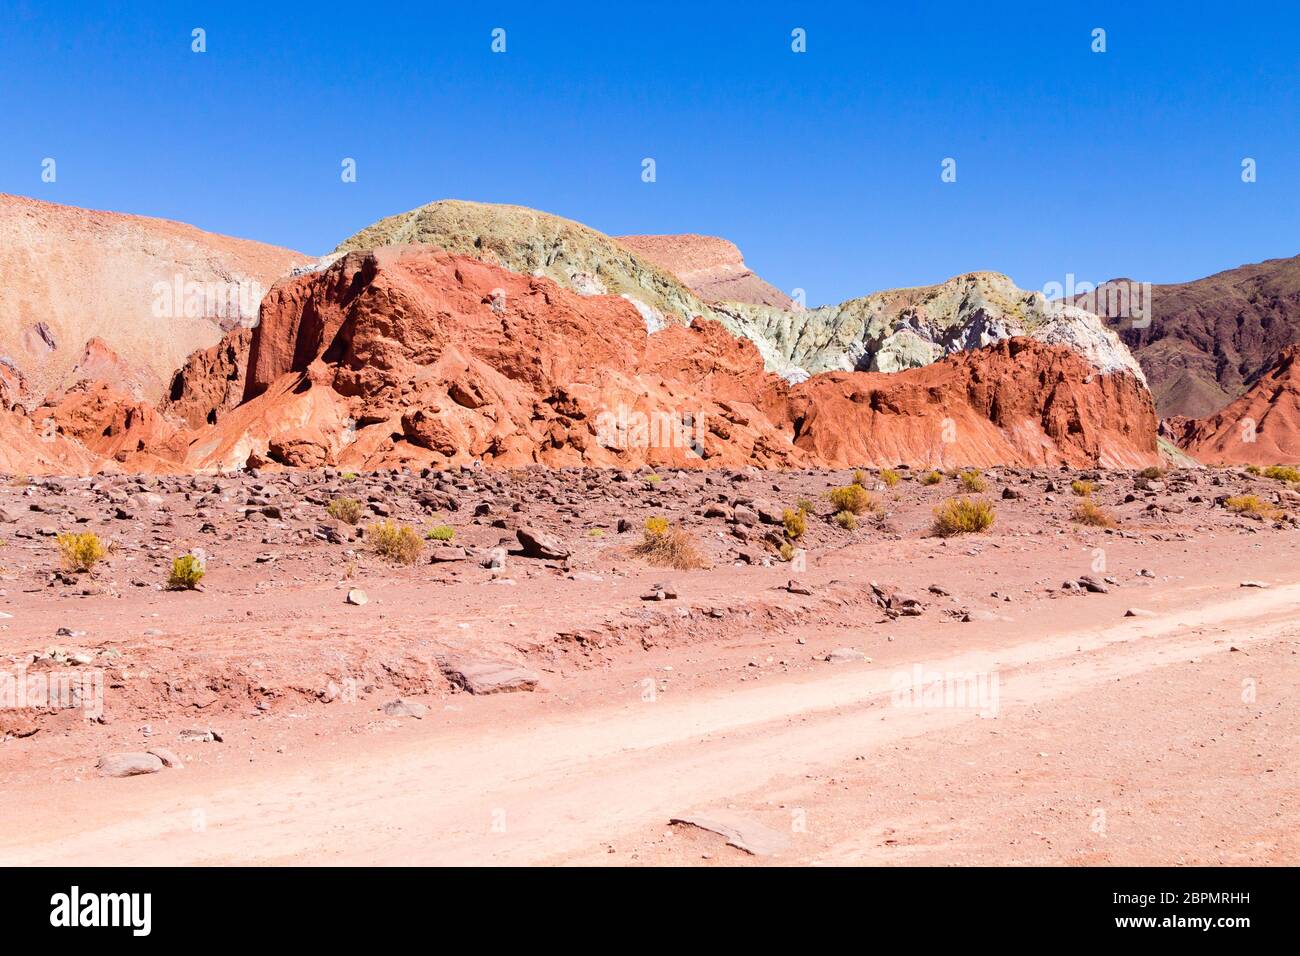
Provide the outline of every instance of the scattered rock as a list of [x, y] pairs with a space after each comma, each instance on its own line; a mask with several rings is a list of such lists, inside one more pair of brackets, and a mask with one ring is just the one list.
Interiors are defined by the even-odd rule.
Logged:
[[101, 756], [97, 765], [99, 775], [109, 777], [126, 777], [160, 772], [165, 766], [164, 761], [152, 752], [147, 753], [118, 753]]
[[474, 695], [534, 691], [539, 681], [539, 675], [523, 666], [503, 661], [457, 659], [442, 662], [442, 671], [449, 681]]
[[418, 719], [423, 719], [427, 712], [427, 707], [420, 703], [399, 698], [382, 705], [381, 710], [386, 716], [394, 718], [408, 717]]
[[515, 530], [520, 546], [520, 551], [525, 557], [553, 560], [562, 560], [569, 557], [570, 552], [556, 536], [527, 526], [522, 526]]
[[364, 591], [355, 588], [349, 590], [346, 599], [346, 603], [357, 606], [363, 606], [368, 603], [368, 598]]
[[851, 648], [838, 648], [828, 653], [824, 659], [828, 662], [833, 664], [853, 662], [869, 662], [872, 660], [866, 654], [858, 650]]
[[724, 811], [706, 814], [671, 818], [670, 824], [693, 826], [722, 836], [728, 845], [754, 856], [775, 856], [786, 850], [790, 843], [788, 835], [755, 822]]

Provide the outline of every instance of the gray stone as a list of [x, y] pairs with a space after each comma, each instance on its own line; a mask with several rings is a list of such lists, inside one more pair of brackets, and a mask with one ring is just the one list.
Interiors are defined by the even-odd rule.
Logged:
[[443, 673], [451, 682], [472, 694], [479, 695], [516, 692], [530, 692], [535, 690], [540, 677], [534, 672], [520, 665], [504, 661], [455, 659], [442, 662]]
[[382, 705], [381, 710], [386, 716], [396, 718], [408, 717], [422, 720], [428, 711], [424, 704], [399, 698]]
[[116, 753], [103, 756], [98, 761], [97, 768], [100, 775], [108, 777], [125, 777], [155, 773], [164, 769], [164, 761], [153, 753]]

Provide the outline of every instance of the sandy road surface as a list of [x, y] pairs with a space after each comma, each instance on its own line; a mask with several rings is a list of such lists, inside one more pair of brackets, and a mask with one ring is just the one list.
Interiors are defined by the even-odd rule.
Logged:
[[[222, 777], [183, 772], [129, 780], [90, 780], [54, 814], [33, 814], [0, 836], [0, 864], [349, 863], [376, 864], [630, 862], [613, 848], [630, 841], [643, 847], [638, 860], [752, 862], [713, 837], [686, 838], [676, 850], [655, 839], [673, 814], [727, 807], [740, 795], [773, 791], [795, 796], [803, 813], [824, 819], [845, 814], [836, 797], [817, 785], [901, 744], [931, 748], [930, 768], [995, 762], [1007, 739], [986, 733], [976, 745], [961, 739], [963, 727], [1006, 725], [1032, 715], [1035, 736], [1070, 742], [1090, 735], [1089, 716], [1070, 703], [1165, 672], [1165, 691], [1204, 696], [1203, 671], [1185, 664], [1272, 653], [1295, 673], [1296, 636], [1300, 633], [1300, 584], [1263, 590], [1243, 589], [1187, 610], [928, 659], [915, 657], [927, 672], [998, 674], [997, 716], [966, 707], [906, 708], [891, 704], [891, 682], [900, 669], [854, 662], [787, 679], [617, 706], [593, 706], [537, 722], [480, 731], [416, 725], [398, 738], [353, 741], [348, 748], [282, 767], [270, 764], [231, 769]], [[1177, 727], [1147, 694], [1130, 694], [1124, 716], [1128, 751], [1146, 764], [1161, 760]], [[798, 835], [776, 862], [881, 862], [878, 852], [852, 827], [826, 842]], [[1024, 781], [1011, 778], [980, 801], [933, 805], [931, 823], [959, 814], [993, 817]], [[885, 790], [852, 792], [853, 809], [885, 824], [904, 816]], [[1286, 771], [1285, 755], [1265, 752], [1277, 741], [1254, 734], [1248, 746]], [[1277, 832], [1295, 829], [1295, 803], [1276, 809]], [[1222, 763], [1207, 761], [1194, 771], [1212, 780], [1228, 773]], [[1065, 787], [1092, 785], [1064, 778]], [[1206, 782], [1188, 779], [1189, 791]]]

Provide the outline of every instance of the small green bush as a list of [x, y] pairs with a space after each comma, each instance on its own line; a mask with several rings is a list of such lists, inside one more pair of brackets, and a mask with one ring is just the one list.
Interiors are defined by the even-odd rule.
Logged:
[[430, 540], [446, 542], [453, 540], [455, 533], [455, 529], [448, 525], [444, 524], [436, 526], [427, 532], [426, 539]]
[[200, 560], [193, 555], [187, 554], [174, 559], [171, 568], [167, 583], [168, 588], [174, 590], [195, 590], [206, 572]]
[[979, 470], [975, 469], [968, 469], [959, 473], [958, 478], [962, 486], [964, 491], [978, 493], [987, 490], [987, 484]]
[[805, 511], [800, 510], [784, 509], [782, 518], [786, 537], [792, 541], [798, 540], [805, 534], [807, 526]]
[[1091, 495], [1094, 489], [1093, 483], [1085, 480], [1074, 480], [1071, 484], [1071, 490], [1076, 496], [1083, 497], [1087, 497]]
[[942, 473], [937, 470], [932, 470], [921, 477], [920, 483], [925, 486], [932, 486], [941, 483], [943, 479]]
[[841, 528], [851, 531], [855, 529], [857, 525], [857, 521], [856, 517], [852, 512], [846, 511], [839, 511], [834, 516], [834, 520]]
[[898, 471], [891, 469], [883, 469], [880, 473], [880, 477], [886, 486], [892, 488], [900, 482], [901, 476]]
[[91, 571], [96, 564], [106, 556], [107, 550], [97, 535], [91, 532], [69, 532], [57, 534], [56, 542], [63, 566], [66, 570], [82, 573]]

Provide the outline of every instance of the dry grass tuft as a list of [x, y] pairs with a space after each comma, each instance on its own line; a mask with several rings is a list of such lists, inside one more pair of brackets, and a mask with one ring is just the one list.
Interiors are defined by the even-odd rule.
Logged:
[[871, 511], [878, 511], [880, 506], [876, 499], [860, 484], [854, 483], [843, 487], [832, 489], [828, 495], [831, 505], [836, 512], [847, 511], [855, 515], [859, 515]]
[[1074, 510], [1073, 519], [1076, 523], [1095, 527], [1110, 528], [1116, 525], [1115, 519], [1106, 511], [1090, 499], [1085, 499], [1078, 504]]
[[991, 527], [995, 519], [995, 509], [992, 503], [984, 499], [954, 498], [946, 501], [935, 510], [934, 532], [941, 536], [949, 536], [967, 533], [976, 533], [984, 531]]
[[354, 526], [360, 521], [363, 511], [361, 503], [354, 499], [347, 497], [341, 497], [332, 500], [327, 506], [327, 514], [335, 519]]
[[423, 543], [418, 533], [409, 526], [397, 524], [389, 518], [368, 526], [365, 537], [375, 552], [386, 559], [400, 564], [409, 565], [415, 563], [423, 548]]
[[642, 541], [633, 548], [633, 552], [645, 559], [649, 564], [681, 570], [687, 570], [706, 567], [707, 565], [691, 537], [683, 530], [670, 527], [666, 518], [653, 517], [646, 520]]

